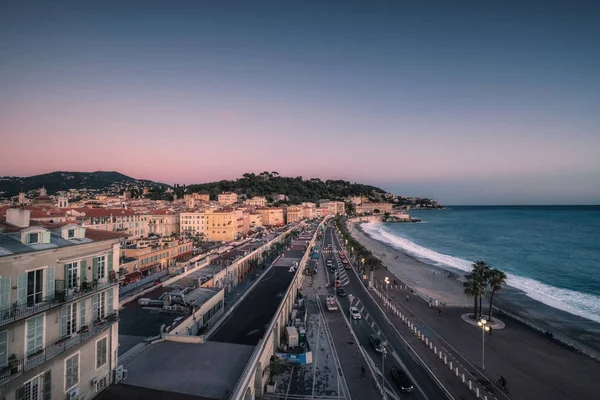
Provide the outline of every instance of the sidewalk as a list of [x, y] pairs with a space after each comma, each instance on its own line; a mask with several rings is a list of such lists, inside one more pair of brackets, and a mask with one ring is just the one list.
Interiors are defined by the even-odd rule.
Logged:
[[[494, 330], [492, 336], [485, 335], [485, 373], [482, 369], [482, 333], [479, 328], [462, 321], [461, 315], [470, 312], [471, 308], [434, 308], [418, 296], [412, 294], [400, 279], [394, 276], [390, 271], [379, 270], [373, 275], [383, 298], [375, 298], [383, 309], [387, 295], [383, 282], [386, 276], [399, 281], [398, 287], [389, 287], [389, 299], [399, 313], [408, 318], [415, 325], [415, 329], [432, 341], [453, 364], [465, 369], [473, 381], [479, 381], [495, 392], [487, 398], [495, 397], [499, 399], [506, 398], [503, 393], [493, 387], [488, 381], [495, 383], [499, 377], [503, 376], [507, 379], [511, 398], [529, 398], [562, 399], [566, 398], [593, 399], [598, 398], [593, 388], [600, 373], [600, 363], [587, 357], [562, 347], [526, 327], [510, 319], [504, 320], [507, 328]], [[411, 330], [398, 316], [389, 316], [391, 320], [401, 333]], [[410, 337], [422, 343], [414, 349], [420, 348], [425, 351], [424, 357], [430, 358], [433, 353], [412, 333]], [[444, 370], [446, 365], [439, 359], [437, 363]]]

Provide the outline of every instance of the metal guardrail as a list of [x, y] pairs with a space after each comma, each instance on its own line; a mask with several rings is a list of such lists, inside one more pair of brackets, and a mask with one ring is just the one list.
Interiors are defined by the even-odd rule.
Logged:
[[55, 307], [61, 306], [67, 302], [84, 297], [93, 293], [114, 285], [117, 281], [114, 276], [108, 276], [105, 281], [96, 280], [92, 281], [81, 280], [77, 279], [72, 287], [67, 287], [64, 280], [55, 279], [55, 294], [52, 296], [45, 297], [36, 302], [27, 302], [20, 304], [15, 303], [13, 305], [0, 310], [0, 326], [6, 325], [31, 316]]

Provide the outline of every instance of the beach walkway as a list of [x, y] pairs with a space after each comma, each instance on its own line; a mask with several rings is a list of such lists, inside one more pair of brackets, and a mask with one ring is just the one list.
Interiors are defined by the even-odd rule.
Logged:
[[[427, 345], [414, 334], [397, 314], [407, 317], [418, 331], [434, 343], [448, 359], [453, 359], [453, 366], [457, 364], [476, 380], [496, 382], [501, 375], [507, 380], [511, 398], [562, 399], [568, 398], [587, 399], [597, 399], [596, 382], [600, 372], [600, 363], [590, 358], [570, 350], [517, 322], [509, 319], [505, 320], [506, 328], [499, 330], [493, 330], [491, 335], [485, 334], [485, 373], [482, 369], [482, 330], [463, 321], [460, 316], [473, 310], [472, 308], [460, 307], [448, 307], [440, 308], [430, 307], [430, 303], [411, 293], [403, 279], [401, 265], [394, 265], [395, 276], [390, 270], [379, 270], [374, 273], [376, 284], [383, 298], [374, 295], [379, 305], [385, 310], [387, 295], [396, 313], [391, 310], [385, 312], [399, 332], [408, 339], [410, 337], [419, 341], [421, 349], [428, 349]], [[355, 229], [352, 235], [376, 254], [387, 253], [386, 261], [402, 254], [394, 249], [365, 236], [362, 232]], [[386, 275], [392, 282], [396, 279], [398, 286], [390, 285], [387, 290], [383, 284]], [[498, 399], [505, 398], [503, 393], [496, 389], [492, 395]], [[443, 361], [438, 359], [438, 363], [451, 371]], [[429, 354], [435, 355], [430, 349]], [[444, 286], [440, 291], [448, 288]]]

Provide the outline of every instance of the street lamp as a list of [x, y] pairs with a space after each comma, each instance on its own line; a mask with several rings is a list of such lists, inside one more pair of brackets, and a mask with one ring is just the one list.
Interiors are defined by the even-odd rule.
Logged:
[[489, 327], [488, 322], [486, 319], [482, 318], [479, 322], [478, 320], [478, 326], [482, 328], [482, 370], [485, 370], [485, 333], [489, 331], [490, 329], [490, 325]]
[[389, 284], [390, 282], [388, 277], [386, 275], [385, 279], [386, 289], [386, 309], [389, 309]]

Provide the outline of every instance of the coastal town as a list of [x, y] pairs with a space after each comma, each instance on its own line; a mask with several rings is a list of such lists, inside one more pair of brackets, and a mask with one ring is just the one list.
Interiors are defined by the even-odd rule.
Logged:
[[[132, 189], [100, 193], [83, 189], [49, 193], [42, 187], [37, 191], [17, 194], [0, 208], [0, 334], [2, 394], [8, 399], [61, 398], [74, 399], [227, 399], [380, 398], [401, 399], [408, 391], [415, 398], [511, 398], [506, 379], [510, 380], [512, 393], [544, 392], [546, 387], [523, 383], [543, 378], [530, 371], [521, 384], [504, 364], [507, 360], [488, 348], [488, 367], [496, 371], [491, 377], [466, 345], [482, 331], [468, 327], [485, 321], [485, 332], [495, 331], [487, 346], [504, 346], [513, 340], [516, 331], [536, 342], [535, 335], [506, 310], [496, 317], [484, 316], [482, 307], [467, 315], [472, 299], [485, 299], [487, 280], [480, 289], [461, 290], [468, 282], [420, 263], [364, 234], [360, 224], [371, 222], [414, 222], [408, 206], [399, 206], [395, 194], [368, 194], [287, 206], [285, 194], [249, 197], [232, 192], [172, 194], [170, 201], [143, 198], [150, 188], [140, 188], [138, 198], [132, 197]], [[596, 362], [551, 342], [535, 344], [554, 357], [576, 357], [580, 366], [594, 372]], [[586, 393], [568, 381], [563, 384], [583, 399]], [[496, 290], [502, 289], [505, 277], [500, 271]], [[506, 340], [501, 338], [508, 323]]]

